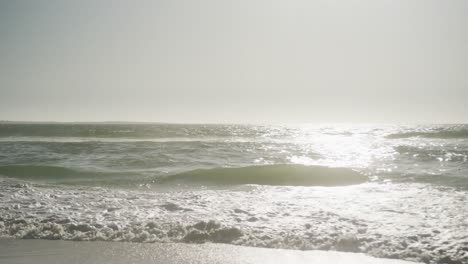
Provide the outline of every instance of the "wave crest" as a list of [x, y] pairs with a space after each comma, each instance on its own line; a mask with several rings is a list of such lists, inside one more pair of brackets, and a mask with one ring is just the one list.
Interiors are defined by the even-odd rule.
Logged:
[[[171, 175], [163, 178], [158, 177], [155, 181], [161, 184], [183, 183], [199, 185], [211, 184], [212, 185], [236, 185], [249, 184], [285, 186], [342, 186], [362, 183], [367, 181], [368, 177], [348, 168], [334, 168], [318, 166], [310, 166], [291, 164], [283, 164], [281, 165], [274, 165], [252, 166], [233, 168], [224, 168], [202, 169], [193, 170]], [[131, 172], [113, 172], [91, 171], [82, 171], [63, 167], [51, 166], [27, 165], [8, 165], [6, 166], [0, 166], [0, 174], [7, 177], [27, 180], [53, 182], [55, 183], [105, 185], [131, 185], [137, 183], [141, 184], [149, 180], [139, 177], [140, 175], [133, 175], [136, 177], [128, 177]]]
[[285, 164], [281, 165], [275, 165], [253, 166], [234, 168], [199, 169], [181, 173], [167, 177], [161, 181], [165, 182], [180, 181], [185, 183], [200, 184], [210, 184], [233, 185], [247, 184], [270, 185], [307, 186], [339, 186], [357, 184], [366, 182], [368, 178], [364, 175], [350, 169], [344, 168], [334, 168], [319, 166], [309, 166], [290, 164]]

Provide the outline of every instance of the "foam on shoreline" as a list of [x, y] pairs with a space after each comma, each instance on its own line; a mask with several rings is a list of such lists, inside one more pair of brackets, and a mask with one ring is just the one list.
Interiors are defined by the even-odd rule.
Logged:
[[[98, 188], [39, 185], [5, 181], [0, 184], [0, 236], [23, 238], [88, 241], [108, 241], [154, 243], [166, 242], [207, 243], [213, 242], [255, 247], [310, 250], [329, 250], [365, 253], [372, 256], [438, 263], [449, 260], [453, 263], [466, 263], [468, 255], [464, 249], [468, 244], [463, 214], [457, 213], [466, 209], [466, 198], [463, 193], [441, 191], [422, 185], [403, 185], [370, 183], [339, 187], [312, 187], [258, 186], [243, 190], [191, 190], [160, 192]], [[407, 207], [401, 210], [402, 199]]]

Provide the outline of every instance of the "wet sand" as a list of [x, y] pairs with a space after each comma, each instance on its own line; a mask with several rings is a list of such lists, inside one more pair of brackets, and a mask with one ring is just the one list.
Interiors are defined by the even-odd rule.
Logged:
[[0, 241], [0, 264], [52, 264], [56, 263], [77, 264], [89, 264], [93, 263], [108, 264], [123, 264], [131, 263], [138, 264], [161, 263], [173, 264], [192, 263], [263, 263], [291, 263], [352, 264], [405, 264], [415, 263], [399, 260], [374, 258], [360, 253], [352, 253], [328, 251], [304, 251], [245, 247], [222, 244], [214, 244], [208, 243], [204, 244], [158, 243], [151, 244], [114, 242], [80, 242], [56, 240], [23, 240], [3, 238]]

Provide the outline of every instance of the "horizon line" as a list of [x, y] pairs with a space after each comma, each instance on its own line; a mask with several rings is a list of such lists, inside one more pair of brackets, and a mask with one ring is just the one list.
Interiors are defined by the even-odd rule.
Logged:
[[447, 123], [427, 122], [311, 122], [290, 122], [292, 123], [284, 122], [247, 122], [243, 123], [237, 122], [185, 122], [163, 121], [128, 121], [124, 120], [116, 121], [118, 120], [96, 121], [65, 121], [43, 120], [38, 121], [24, 120], [0, 120], [0, 124], [4, 124], [8, 123], [13, 124], [145, 124], [188, 125], [309, 125], [352, 125], [350, 124], [359, 125], [463, 125], [468, 124], [468, 122], [451, 122]]

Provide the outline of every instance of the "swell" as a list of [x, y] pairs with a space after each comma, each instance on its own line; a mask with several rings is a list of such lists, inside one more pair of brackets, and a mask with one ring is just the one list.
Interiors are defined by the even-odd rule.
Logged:
[[239, 125], [197, 125], [175, 124], [149, 123], [145, 124], [135, 123], [124, 123], [120, 124], [114, 123], [30, 123], [23, 124], [19, 123], [0, 123], [0, 137], [65, 137], [96, 138], [120, 138], [143, 139], [147, 138], [151, 139], [158, 138], [186, 138], [211, 136], [212, 137], [229, 137], [233, 136], [244, 137], [249, 137], [268, 132], [265, 128], [260, 132], [255, 129], [251, 129], [245, 126]]
[[306, 186], [339, 186], [357, 184], [366, 182], [368, 178], [366, 176], [347, 168], [334, 168], [318, 166], [309, 166], [290, 164], [282, 164], [280, 165], [275, 165], [253, 166], [234, 168], [199, 169], [185, 172], [167, 177], [160, 181], [164, 183], [175, 182], [179, 182], [195, 184], [209, 184], [232, 185], [248, 184], [269, 185]]
[[386, 138], [393, 139], [410, 138], [413, 137], [434, 138], [447, 139], [468, 138], [468, 129], [460, 129], [456, 130], [450, 130], [428, 131], [419, 131], [407, 132], [397, 133], [391, 134], [386, 136]]
[[173, 143], [186, 142], [190, 143], [195, 142], [235, 142], [249, 142], [253, 140], [238, 138], [234, 139], [228, 138], [200, 137], [193, 138], [187, 137], [175, 137], [153, 138], [128, 138], [122, 137], [118, 138], [92, 137], [40, 137], [36, 136], [24, 137], [18, 137], [10, 136], [8, 137], [0, 137], [0, 142], [12, 143], [42, 143], [40, 142], [49, 143], [137, 143], [141, 142], [145, 143], [149, 143], [153, 142], [158, 143]]
[[179, 133], [180, 127], [173, 125], [151, 124], [153, 125], [133, 124], [107, 124], [103, 123], [89, 124], [77, 124], [69, 123], [65, 124], [55, 123], [49, 124], [0, 124], [0, 137], [75, 137], [108, 138], [116, 138], [123, 137], [127, 138], [168, 137], [176, 135], [185, 137], [186, 133]]

